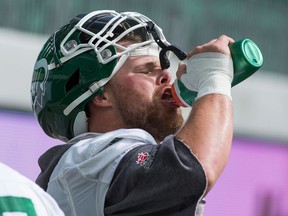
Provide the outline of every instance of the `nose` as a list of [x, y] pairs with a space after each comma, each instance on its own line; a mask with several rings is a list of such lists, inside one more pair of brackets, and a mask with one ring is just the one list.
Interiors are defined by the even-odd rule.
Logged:
[[162, 72], [160, 72], [157, 78], [157, 84], [163, 84], [170, 83], [171, 79], [171, 74], [167, 71], [169, 70], [164, 69], [166, 70], [162, 70]]

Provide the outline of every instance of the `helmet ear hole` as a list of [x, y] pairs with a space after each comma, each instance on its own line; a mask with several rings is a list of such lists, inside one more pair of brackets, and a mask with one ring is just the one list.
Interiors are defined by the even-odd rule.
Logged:
[[65, 89], [66, 89], [66, 93], [70, 91], [72, 88], [78, 84], [79, 84], [80, 76], [80, 71], [78, 68], [69, 79], [66, 84]]

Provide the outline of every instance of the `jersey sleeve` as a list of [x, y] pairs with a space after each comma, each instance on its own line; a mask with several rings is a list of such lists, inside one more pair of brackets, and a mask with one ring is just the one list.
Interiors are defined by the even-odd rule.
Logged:
[[201, 200], [206, 188], [206, 177], [203, 169], [196, 157], [191, 152], [187, 146], [175, 138], [171, 135], [158, 145], [146, 145], [135, 148], [126, 154], [118, 166], [115, 172], [105, 199], [105, 215], [123, 215], [127, 216], [138, 215], [193, 215], [196, 210], [197, 203]]

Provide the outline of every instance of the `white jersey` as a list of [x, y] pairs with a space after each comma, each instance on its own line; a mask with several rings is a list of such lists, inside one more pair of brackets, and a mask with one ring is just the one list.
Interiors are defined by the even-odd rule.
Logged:
[[0, 215], [11, 216], [38, 216], [64, 216], [64, 213], [60, 209], [58, 205], [52, 197], [41, 188], [32, 181], [11, 168], [7, 166], [0, 162]]

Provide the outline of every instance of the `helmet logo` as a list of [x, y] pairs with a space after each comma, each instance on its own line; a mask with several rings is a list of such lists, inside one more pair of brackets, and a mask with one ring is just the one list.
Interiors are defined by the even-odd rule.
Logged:
[[[48, 64], [46, 59], [44, 58], [42, 58], [35, 63], [34, 71], [36, 71], [41, 68], [45, 69], [44, 70], [44, 76], [42, 74], [34, 72], [33, 77], [31, 88], [31, 93], [33, 100], [33, 108], [35, 111], [37, 106], [39, 106], [41, 109], [42, 107], [43, 97], [45, 94], [45, 83], [47, 82], [49, 74], [48, 68]], [[40, 95], [37, 94], [37, 85], [39, 85]], [[44, 77], [44, 78], [42, 81], [40, 77]]]

